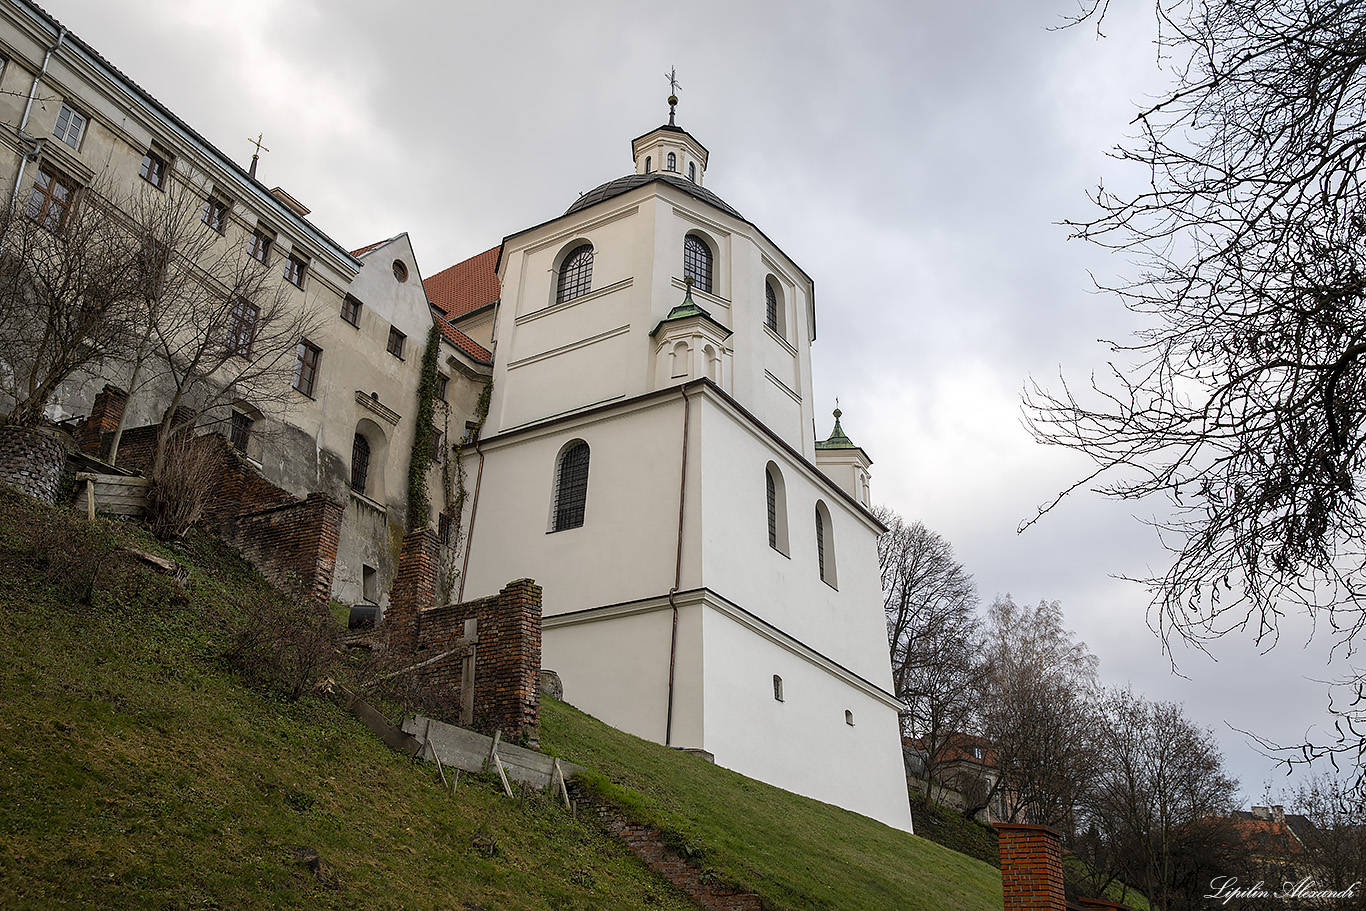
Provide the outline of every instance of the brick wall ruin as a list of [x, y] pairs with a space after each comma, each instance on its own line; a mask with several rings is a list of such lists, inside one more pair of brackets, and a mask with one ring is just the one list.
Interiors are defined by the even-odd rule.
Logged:
[[[238, 549], [269, 579], [307, 597], [325, 601], [330, 597], [337, 560], [343, 506], [323, 493], [313, 493], [303, 500], [264, 479], [252, 464], [219, 433], [198, 436], [197, 443], [212, 462], [212, 482], [205, 493], [202, 520]], [[75, 437], [83, 451], [93, 455], [105, 455], [127, 396], [114, 386], [106, 386]], [[151, 473], [160, 423], [125, 429], [119, 442], [118, 466], [147, 475]], [[194, 413], [181, 408], [175, 417], [179, 421], [191, 420]]]
[[[476, 620], [478, 642], [475, 652], [474, 728], [489, 733], [499, 729], [508, 741], [538, 744], [539, 680], [541, 665], [541, 588], [528, 578], [512, 582], [496, 595], [457, 604], [435, 607], [441, 545], [431, 530], [412, 531], [403, 539], [398, 572], [393, 583], [384, 623], [388, 633], [388, 647], [399, 655], [411, 655], [415, 664], [444, 655], [464, 634], [465, 620]], [[440, 688], [452, 704], [459, 704], [463, 653], [457, 651], [421, 668], [416, 675], [423, 685]]]

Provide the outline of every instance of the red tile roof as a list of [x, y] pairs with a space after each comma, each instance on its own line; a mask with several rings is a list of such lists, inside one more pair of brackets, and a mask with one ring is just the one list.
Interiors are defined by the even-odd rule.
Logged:
[[447, 341], [454, 345], [478, 361], [485, 364], [492, 364], [492, 352], [477, 343], [464, 333], [450, 324], [439, 312], [434, 312], [433, 317], [438, 328]]
[[359, 258], [370, 251], [391, 241], [394, 238], [389, 238], [366, 245], [356, 250], [351, 251], [351, 256]]
[[496, 272], [496, 265], [501, 249], [500, 245], [454, 265], [427, 278], [423, 284], [429, 300], [449, 318], [453, 319], [492, 303], [500, 297], [500, 288]]

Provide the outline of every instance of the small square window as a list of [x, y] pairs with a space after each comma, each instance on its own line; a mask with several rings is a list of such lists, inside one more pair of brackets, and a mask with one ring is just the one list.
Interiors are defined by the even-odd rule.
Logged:
[[406, 336], [401, 332], [395, 328], [391, 327], [388, 339], [387, 350], [390, 354], [400, 359], [403, 359], [404, 344], [406, 340]]
[[353, 296], [349, 294], [345, 296], [342, 304], [341, 317], [348, 323], [355, 327], [359, 326], [360, 315], [363, 303]]
[[284, 274], [288, 282], [302, 289], [307, 265], [303, 260], [296, 256], [292, 255], [287, 259]]
[[473, 421], [466, 421], [465, 426], [465, 432], [461, 442], [463, 446], [478, 441], [479, 431], [479, 425]]
[[323, 350], [303, 339], [299, 344], [293, 383], [293, 388], [311, 398], [313, 395], [320, 358]]
[[443, 402], [448, 402], [448, 397], [449, 377], [438, 373], [436, 395], [437, 399]]
[[54, 131], [56, 137], [74, 149], [78, 149], [87, 124], [87, 118], [63, 102]]
[[201, 216], [202, 222], [218, 233], [223, 234], [225, 230], [229, 205], [225, 202], [216, 198], [209, 198], [204, 205]]
[[140, 177], [158, 189], [164, 189], [167, 164], [166, 160], [155, 152], [149, 150], [143, 157], [140, 172]]
[[263, 264], [268, 264], [269, 250], [273, 241], [272, 236], [262, 229], [258, 228], [253, 234], [248, 243], [248, 251], [251, 256]]

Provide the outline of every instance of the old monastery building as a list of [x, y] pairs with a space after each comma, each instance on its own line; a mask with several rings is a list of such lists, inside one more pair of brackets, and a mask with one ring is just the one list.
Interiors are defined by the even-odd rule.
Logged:
[[[317, 316], [290, 346], [278, 395], [266, 401], [235, 395], [230, 376], [183, 405], [203, 433], [221, 433], [237, 480], [209, 511], [235, 544], [269, 563], [262, 540], [277, 541], [317, 594], [384, 606], [398, 570], [400, 540], [413, 524], [408, 476], [424, 386], [421, 365], [430, 338], [437, 344], [436, 460], [426, 474], [427, 528], [443, 543], [443, 599], [460, 602], [497, 594], [512, 579], [532, 578], [543, 588], [543, 666], [559, 673], [567, 701], [621, 729], [670, 746], [705, 752], [727, 768], [909, 830], [910, 818], [881, 598], [867, 455], [844, 435], [837, 412], [829, 435], [818, 441], [809, 355], [817, 330], [813, 281], [761, 228], [705, 187], [710, 152], [675, 121], [673, 96], [667, 123], [630, 141], [630, 172], [572, 201], [548, 201], [544, 220], [425, 280], [405, 234], [353, 250], [309, 222], [307, 208], [281, 188], [268, 188], [41, 10], [21, 0], [0, 0], [0, 114], [5, 120], [0, 156], [15, 208], [56, 224], [87, 195], [114, 201], [171, 191], [193, 195], [195, 217], [223, 250], [242, 250], [281, 279], [290, 306]], [[162, 422], [171, 401], [165, 378], [134, 380], [127, 364], [112, 359], [63, 383], [47, 409], [93, 455], [108, 456], [116, 426], [124, 429], [117, 463], [137, 467], [140, 434]], [[224, 329], [247, 359], [255, 315], [236, 313]], [[465, 471], [463, 504], [449, 492], [457, 458]]]

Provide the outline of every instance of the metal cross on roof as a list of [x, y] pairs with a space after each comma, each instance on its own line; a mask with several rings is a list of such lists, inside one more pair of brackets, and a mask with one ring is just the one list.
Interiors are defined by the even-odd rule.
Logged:
[[670, 71], [666, 76], [668, 78], [671, 88], [671, 92], [668, 101], [670, 107], [669, 118], [669, 125], [673, 127], [675, 116], [675, 108], [678, 101], [677, 92], [681, 87], [676, 78], [676, 68], [672, 67]]
[[268, 152], [271, 151], [262, 144], [263, 134], [258, 134], [258, 138], [252, 141], [249, 137], [247, 141], [254, 144], [256, 151], [253, 153], [249, 169], [249, 176], [256, 177], [257, 164], [259, 159], [259, 152], [264, 151]]

